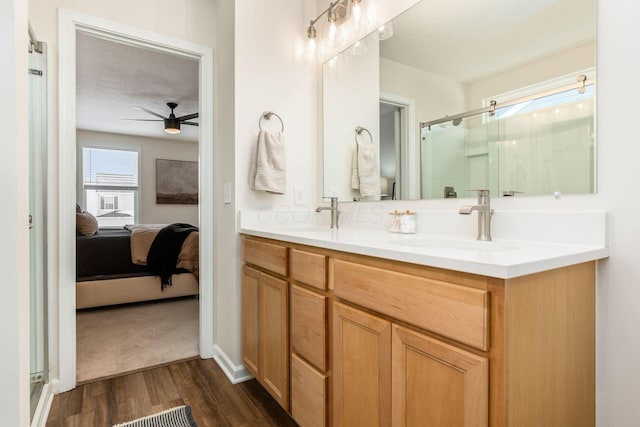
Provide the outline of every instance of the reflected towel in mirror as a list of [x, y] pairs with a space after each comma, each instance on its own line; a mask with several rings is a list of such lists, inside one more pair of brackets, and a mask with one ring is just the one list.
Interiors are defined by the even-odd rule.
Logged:
[[361, 197], [380, 196], [380, 178], [376, 158], [376, 153], [373, 144], [367, 143], [362, 143], [358, 142], [352, 158], [352, 165], [351, 184], [352, 188], [360, 191]]

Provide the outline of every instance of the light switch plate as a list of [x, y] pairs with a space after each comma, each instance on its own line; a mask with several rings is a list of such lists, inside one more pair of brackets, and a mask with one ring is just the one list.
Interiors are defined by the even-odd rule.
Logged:
[[231, 204], [231, 183], [227, 181], [224, 185], [223, 190], [223, 200], [224, 204]]

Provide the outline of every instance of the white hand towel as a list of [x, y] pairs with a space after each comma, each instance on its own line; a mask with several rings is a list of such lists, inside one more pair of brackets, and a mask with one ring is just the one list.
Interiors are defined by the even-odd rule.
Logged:
[[351, 188], [355, 190], [359, 190], [360, 186], [358, 174], [358, 153], [357, 146], [355, 147], [353, 151], [352, 158], [351, 181]]
[[367, 143], [358, 143], [358, 152], [357, 157], [358, 175], [360, 187], [360, 193], [361, 197], [374, 196], [380, 195], [380, 176], [377, 168], [376, 153], [373, 144]]
[[253, 154], [250, 173], [249, 184], [251, 189], [256, 190], [265, 191], [278, 194], [284, 194], [286, 191], [286, 153], [283, 136], [281, 132], [274, 132], [262, 130], [259, 133], [256, 148]]

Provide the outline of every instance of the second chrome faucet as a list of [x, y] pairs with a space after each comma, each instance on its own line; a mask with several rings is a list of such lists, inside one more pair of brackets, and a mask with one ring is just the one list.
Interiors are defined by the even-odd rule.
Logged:
[[491, 232], [491, 219], [493, 212], [490, 207], [490, 194], [489, 190], [473, 190], [477, 191], [478, 197], [477, 205], [464, 205], [459, 208], [459, 213], [465, 215], [469, 215], [474, 211], [478, 211], [478, 223], [477, 240], [488, 241], [492, 241]]
[[338, 207], [338, 197], [330, 197], [330, 206], [328, 207], [321, 206], [316, 208], [316, 212], [320, 212], [324, 210], [331, 210], [331, 228], [338, 228], [338, 221], [340, 213]]

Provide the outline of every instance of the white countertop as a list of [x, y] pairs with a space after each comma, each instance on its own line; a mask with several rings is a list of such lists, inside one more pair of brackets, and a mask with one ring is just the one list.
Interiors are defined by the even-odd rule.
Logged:
[[317, 247], [453, 270], [506, 279], [608, 257], [610, 250], [603, 244], [594, 245], [534, 242], [501, 239], [490, 242], [482, 242], [474, 240], [439, 236], [431, 234], [397, 234], [378, 229], [347, 228], [331, 229], [324, 225], [305, 224], [287, 225], [246, 221], [241, 221], [239, 231], [244, 234]]

